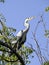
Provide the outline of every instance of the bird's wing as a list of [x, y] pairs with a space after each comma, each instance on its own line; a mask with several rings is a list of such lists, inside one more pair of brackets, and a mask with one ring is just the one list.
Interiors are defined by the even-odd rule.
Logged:
[[21, 40], [23, 34], [22, 30], [18, 32], [16, 36], [17, 40], [12, 41], [12, 44], [17, 43], [17, 41]]
[[18, 32], [16, 36], [19, 37], [21, 37], [23, 33], [22, 29], [21, 31]]

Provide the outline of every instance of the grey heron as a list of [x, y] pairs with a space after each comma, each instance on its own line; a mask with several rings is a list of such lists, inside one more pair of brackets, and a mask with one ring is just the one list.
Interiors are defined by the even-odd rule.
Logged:
[[14, 44], [15, 44], [13, 48], [17, 49], [15, 48], [20, 49], [21, 47], [25, 42], [26, 40], [27, 33], [30, 27], [29, 21], [30, 21], [35, 18], [33, 15], [32, 17], [26, 18], [24, 24], [24, 25], [26, 28], [25, 29], [18, 32], [16, 36], [17, 38], [18, 39], [11, 42]]

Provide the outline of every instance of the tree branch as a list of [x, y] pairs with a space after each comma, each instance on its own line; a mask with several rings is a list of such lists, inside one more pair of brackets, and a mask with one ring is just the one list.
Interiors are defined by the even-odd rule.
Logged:
[[10, 61], [4, 58], [2, 59], [0, 59], [1, 60], [5, 60], [7, 62], [14, 62], [18, 61], [18, 59], [16, 60], [10, 60]]
[[10, 49], [13, 53], [14, 54], [17, 56], [22, 65], [25, 65], [23, 58], [15, 51], [12, 47], [7, 44], [9, 43], [5, 43], [1, 41], [0, 41], [0, 45], [4, 46]]
[[10, 51], [4, 49], [0, 49], [0, 51], [5, 52], [11, 53], [10, 52]]

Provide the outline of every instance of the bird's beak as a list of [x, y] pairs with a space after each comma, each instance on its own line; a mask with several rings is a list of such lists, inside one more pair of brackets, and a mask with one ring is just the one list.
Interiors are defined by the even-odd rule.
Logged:
[[31, 20], [37, 17], [33, 16], [28, 18], [30, 19], [28, 20]]

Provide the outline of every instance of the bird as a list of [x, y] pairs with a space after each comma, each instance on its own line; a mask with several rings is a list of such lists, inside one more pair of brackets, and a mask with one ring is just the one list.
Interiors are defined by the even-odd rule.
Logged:
[[18, 32], [16, 36], [17, 40], [12, 41], [13, 44], [15, 44], [13, 48], [17, 49], [16, 48], [19, 50], [21, 47], [26, 41], [27, 34], [29, 30], [30, 26], [29, 21], [30, 21], [35, 18], [35, 16], [31, 16], [33, 17], [26, 18], [24, 24], [24, 25], [26, 28]]

